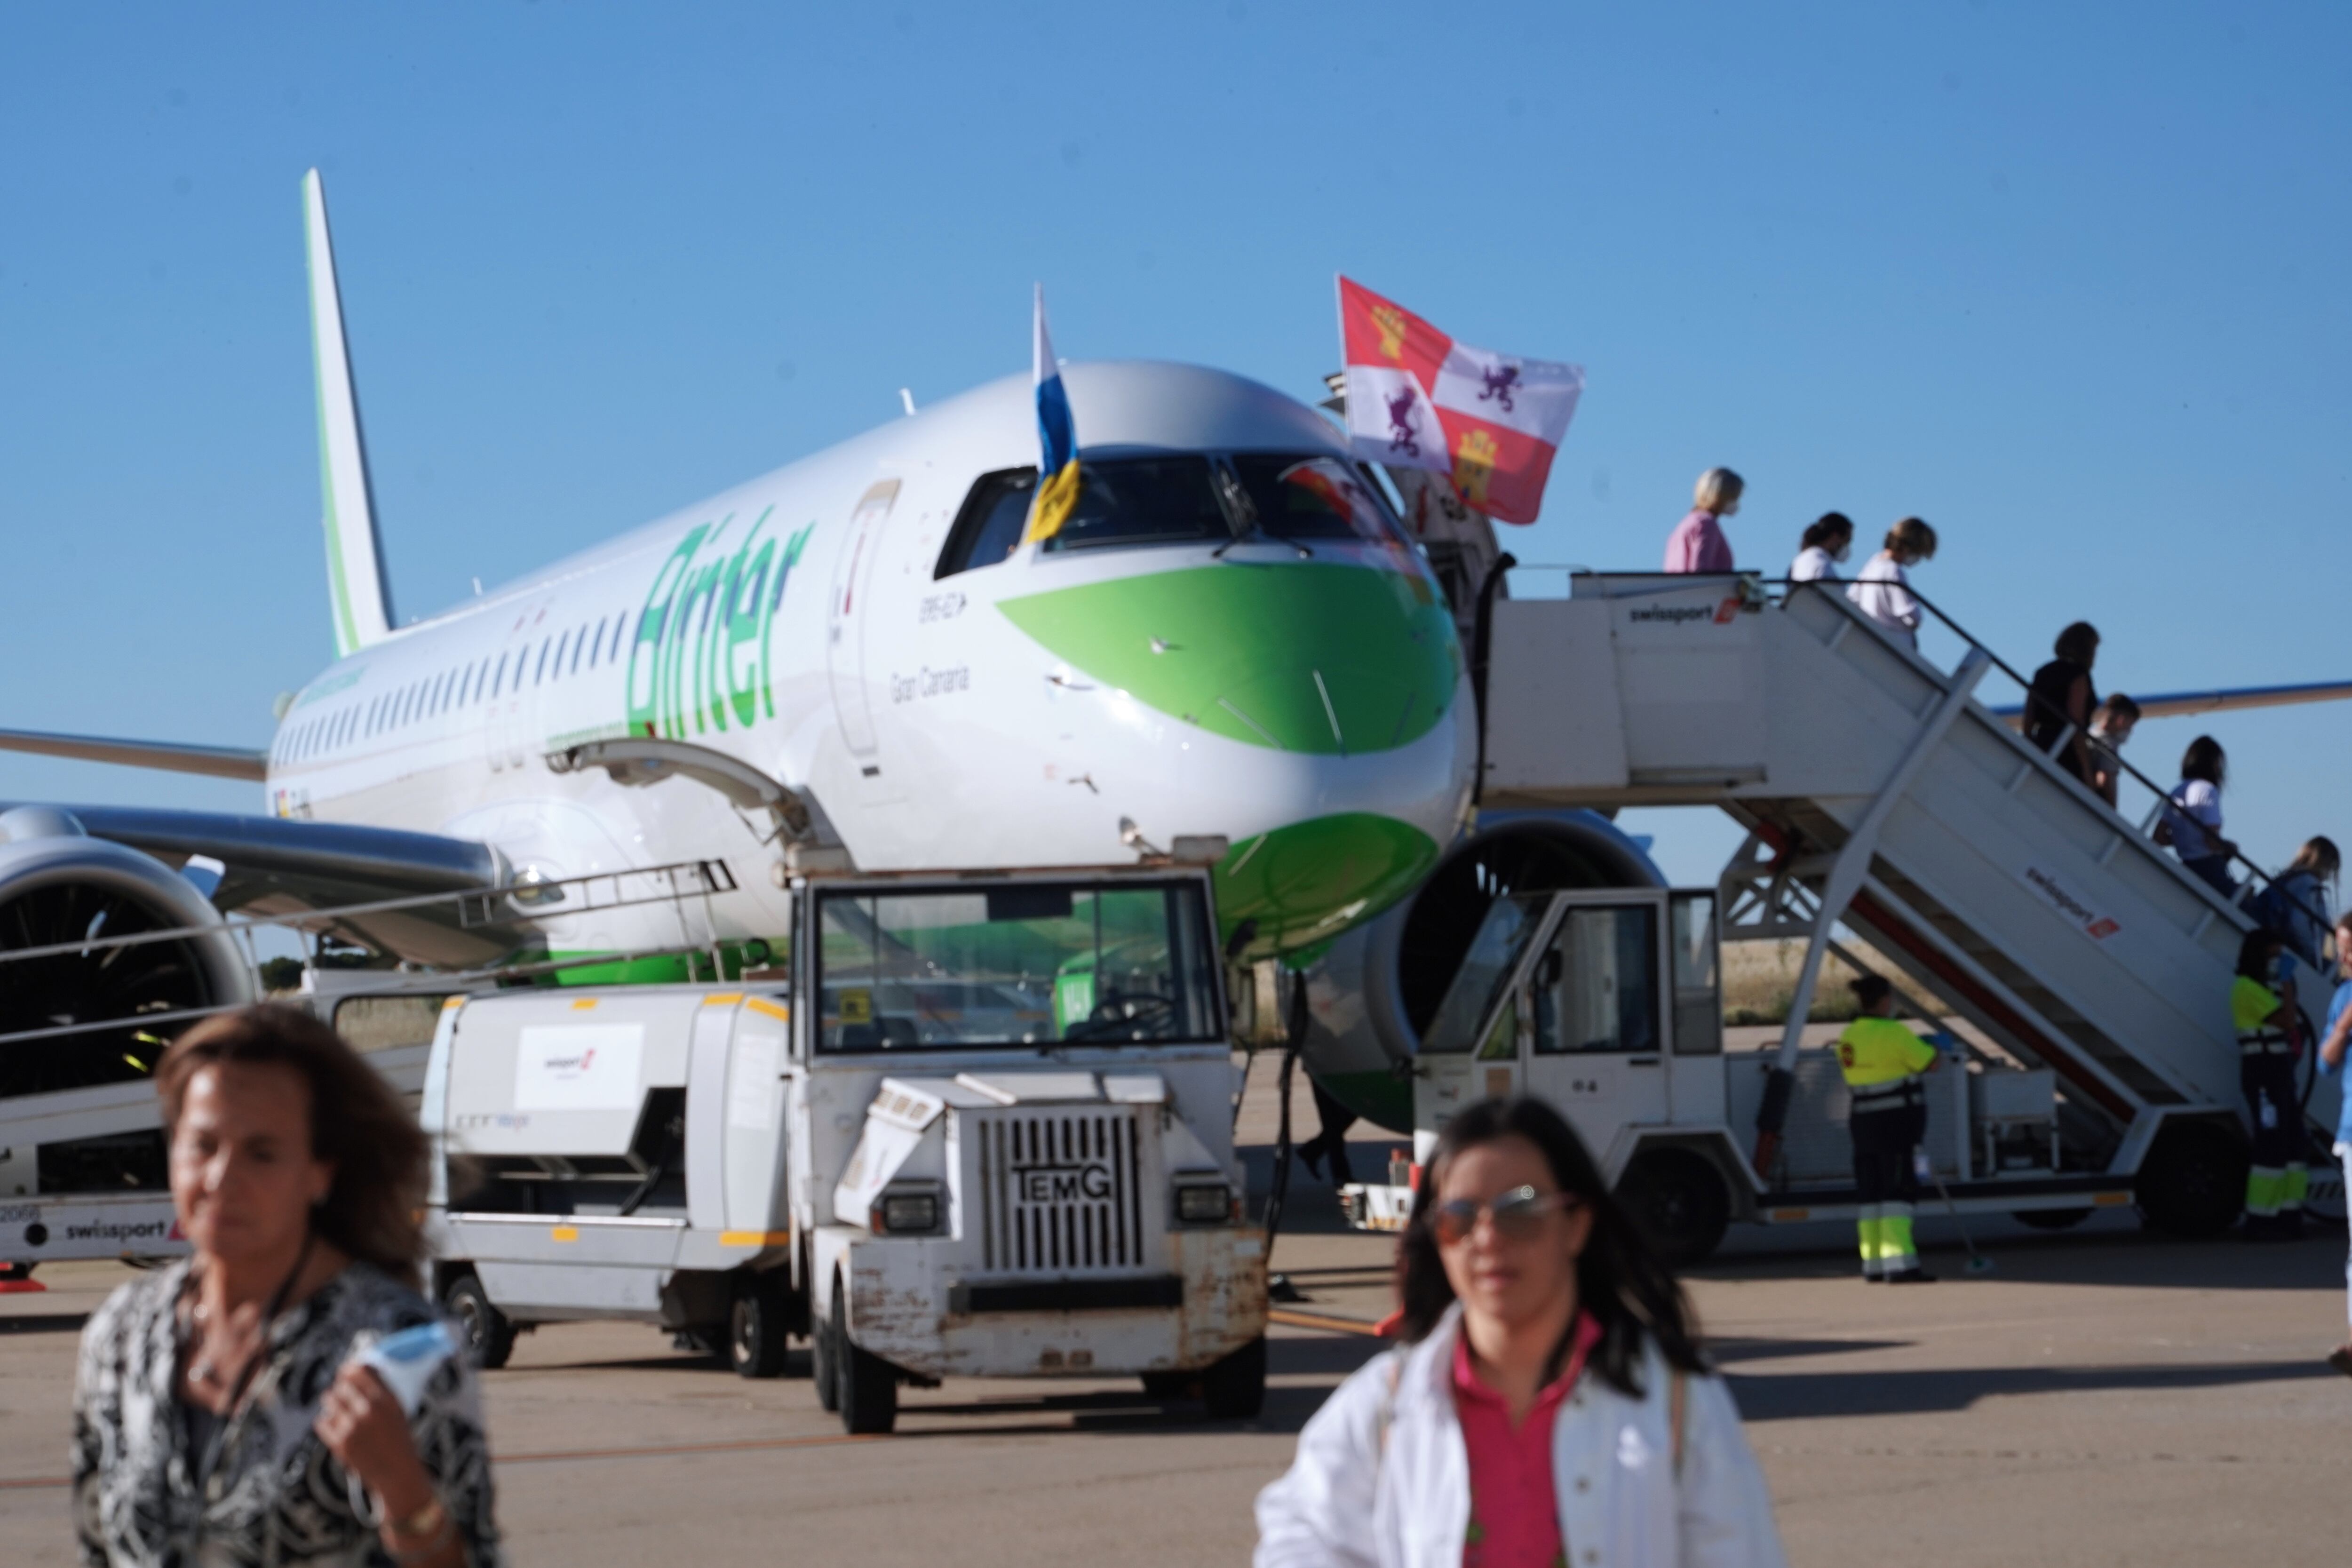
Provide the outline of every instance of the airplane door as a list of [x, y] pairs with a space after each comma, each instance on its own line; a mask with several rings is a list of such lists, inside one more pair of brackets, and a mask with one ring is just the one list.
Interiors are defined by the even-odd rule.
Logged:
[[832, 698], [842, 734], [853, 756], [870, 757], [877, 747], [866, 676], [868, 593], [884, 530], [901, 484], [895, 479], [877, 482], [860, 498], [851, 518], [835, 567], [828, 605], [827, 658]]
[[1553, 894], [1535, 893], [1504, 897], [1489, 907], [1416, 1052], [1413, 1067], [1415, 1162], [1426, 1162], [1438, 1131], [1463, 1108], [1480, 1100], [1517, 1092], [1522, 1079], [1523, 1034], [1527, 1020], [1521, 981], [1551, 923]]
[[1666, 1051], [1668, 1027], [1662, 979], [1666, 968], [1664, 893], [1640, 889], [1600, 889], [1555, 895], [1558, 906], [1541, 947], [1529, 966], [1525, 1006], [1532, 1015], [1527, 1029], [1526, 1089], [1560, 1110], [1598, 1157], [1604, 1160], [1622, 1127], [1669, 1121], [1673, 1101]]

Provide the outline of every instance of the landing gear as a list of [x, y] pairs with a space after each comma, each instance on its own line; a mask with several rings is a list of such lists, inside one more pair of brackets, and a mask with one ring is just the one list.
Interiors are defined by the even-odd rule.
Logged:
[[1643, 1149], [1631, 1161], [1618, 1184], [1616, 1196], [1633, 1226], [1643, 1237], [1659, 1260], [1673, 1269], [1703, 1260], [1719, 1244], [1730, 1218], [1730, 1195], [1720, 1173], [1707, 1159], [1689, 1150], [1674, 1147]]
[[457, 1323], [468, 1354], [476, 1368], [493, 1370], [506, 1366], [516, 1341], [516, 1326], [490, 1301], [478, 1277], [469, 1271], [453, 1275], [445, 1282], [440, 1295], [443, 1307]]

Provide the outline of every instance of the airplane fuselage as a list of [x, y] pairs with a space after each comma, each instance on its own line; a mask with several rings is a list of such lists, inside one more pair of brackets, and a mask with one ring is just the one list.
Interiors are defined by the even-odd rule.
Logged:
[[1187, 835], [1228, 838], [1217, 881], [1226, 931], [1255, 921], [1255, 952], [1299, 950], [1375, 913], [1415, 885], [1463, 820], [1474, 747], [1466, 677], [1449, 614], [1426, 565], [1401, 536], [1373, 529], [1285, 538], [1280, 517], [1235, 536], [1192, 521], [1290, 458], [1316, 486], [1352, 463], [1338, 433], [1304, 405], [1242, 378], [1190, 366], [1120, 363], [1066, 368], [1085, 459], [1127, 489], [1093, 532], [1031, 543], [951, 572], [942, 551], [968, 552], [992, 495], [1002, 518], [1037, 457], [1026, 378], [993, 383], [751, 481], [341, 658], [297, 694], [269, 752], [268, 798], [278, 814], [429, 831], [492, 843], [518, 872], [552, 879], [695, 859], [726, 859], [740, 887], [710, 905], [711, 931], [679, 931], [675, 914], [638, 910], [545, 917], [542, 934], [558, 954], [616, 952], [782, 930], [768, 826], [690, 779], [625, 789], [601, 772], [555, 773], [546, 759], [585, 742], [646, 735], [721, 751], [804, 795], [862, 870], [1106, 865]]

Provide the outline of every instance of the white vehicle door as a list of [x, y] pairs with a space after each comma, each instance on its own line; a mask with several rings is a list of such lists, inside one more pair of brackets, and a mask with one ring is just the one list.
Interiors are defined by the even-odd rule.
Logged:
[[1511, 1095], [1520, 1089], [1524, 1019], [1522, 979], [1551, 923], [1553, 895], [1538, 892], [1502, 898], [1489, 907], [1418, 1049], [1413, 1066], [1415, 1163], [1425, 1163], [1439, 1130], [1462, 1108], [1483, 1099]]
[[1727, 1116], [1719, 957], [1715, 892], [1710, 890], [1677, 890], [1669, 895], [1668, 941], [1671, 959], [1670, 982], [1672, 997], [1669, 1071], [1669, 1105], [1679, 1123], [1718, 1124]]
[[1674, 1100], [1667, 1061], [1668, 1022], [1663, 978], [1667, 970], [1667, 896], [1662, 889], [1614, 889], [1557, 893], [1541, 947], [1530, 964], [1525, 988], [1525, 1091], [1549, 1101], [1568, 1117], [1598, 1159], [1605, 1158], [1622, 1127], [1670, 1121]]

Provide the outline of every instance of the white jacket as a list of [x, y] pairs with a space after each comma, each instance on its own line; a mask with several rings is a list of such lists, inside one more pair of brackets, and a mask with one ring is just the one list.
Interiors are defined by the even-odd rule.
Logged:
[[[1451, 1377], [1460, 1312], [1458, 1304], [1423, 1343], [1377, 1359], [1348, 1379], [1306, 1426], [1291, 1469], [1258, 1495], [1255, 1568], [1460, 1568], [1470, 1504], [1467, 1453], [1454, 1404]], [[1769, 1489], [1743, 1433], [1731, 1396], [1717, 1376], [1685, 1378], [1682, 1461], [1677, 1473], [1672, 1452], [1669, 1368], [1653, 1344], [1646, 1350], [1643, 1400], [1626, 1398], [1588, 1367], [1557, 1415], [1553, 1436], [1554, 1482], [1569, 1568], [1784, 1568]]]

